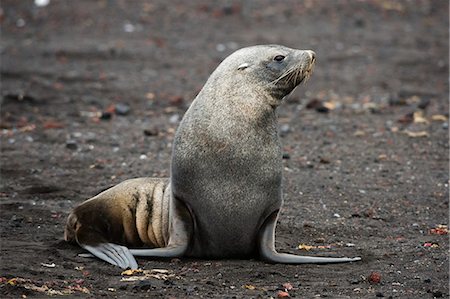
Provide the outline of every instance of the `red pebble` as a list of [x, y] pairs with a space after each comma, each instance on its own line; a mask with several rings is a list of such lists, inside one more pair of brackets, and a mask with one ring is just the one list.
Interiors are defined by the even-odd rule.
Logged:
[[290, 297], [288, 292], [283, 291], [279, 291], [277, 295], [277, 298], [288, 298]]
[[380, 283], [381, 279], [381, 274], [378, 272], [373, 272], [369, 275], [368, 279], [369, 283], [373, 284], [377, 284]]

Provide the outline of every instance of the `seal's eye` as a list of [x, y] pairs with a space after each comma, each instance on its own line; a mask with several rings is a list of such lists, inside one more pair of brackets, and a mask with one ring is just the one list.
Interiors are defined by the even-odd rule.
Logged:
[[274, 57], [273, 60], [279, 62], [283, 61], [285, 58], [286, 57], [282, 55], [278, 55]]

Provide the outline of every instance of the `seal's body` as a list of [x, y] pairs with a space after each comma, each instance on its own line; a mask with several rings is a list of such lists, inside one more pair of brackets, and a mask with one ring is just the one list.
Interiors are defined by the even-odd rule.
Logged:
[[[276, 221], [282, 204], [282, 156], [277, 131], [276, 110], [285, 96], [310, 75], [315, 61], [315, 52], [292, 49], [276, 45], [248, 47], [237, 51], [225, 59], [212, 74], [184, 116], [175, 136], [172, 158], [170, 185], [171, 190], [168, 207], [168, 226], [169, 238], [165, 247], [149, 249], [133, 249], [128, 252], [119, 254], [119, 258], [132, 254], [138, 256], [172, 257], [187, 256], [207, 258], [233, 258], [260, 257], [269, 262], [292, 263], [329, 263], [357, 261], [361, 258], [334, 258], [308, 257], [277, 253], [274, 246]], [[109, 258], [114, 260], [114, 256], [110, 253]], [[127, 265], [135, 267], [135, 262]], [[95, 248], [105, 247], [99, 244]]]
[[[258, 252], [258, 233], [267, 217], [279, 210], [282, 203], [281, 191], [282, 171], [282, 156], [279, 139], [277, 133], [275, 108], [281, 99], [274, 99], [268, 92], [272, 87], [270, 83], [282, 74], [277, 74], [263, 81], [259, 74], [271, 71], [265, 63], [269, 64], [273, 63], [273, 57], [280, 54], [289, 55], [278, 47], [259, 47], [251, 50], [245, 49], [234, 54], [222, 63], [211, 76], [203, 89], [191, 105], [180, 124], [174, 140], [171, 181], [174, 197], [186, 204], [193, 215], [195, 229], [189, 254], [198, 257], [211, 257], [215, 258], [255, 256]], [[305, 52], [299, 61], [306, 62], [311, 58]], [[260, 61], [261, 54], [268, 60]], [[246, 62], [244, 69], [238, 67]]]

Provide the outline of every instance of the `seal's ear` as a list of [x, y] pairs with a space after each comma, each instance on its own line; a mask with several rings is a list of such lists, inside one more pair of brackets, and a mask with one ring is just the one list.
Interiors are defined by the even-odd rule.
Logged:
[[237, 69], [239, 70], [243, 70], [249, 67], [250, 66], [249, 63], [244, 63], [240, 65], [239, 65]]

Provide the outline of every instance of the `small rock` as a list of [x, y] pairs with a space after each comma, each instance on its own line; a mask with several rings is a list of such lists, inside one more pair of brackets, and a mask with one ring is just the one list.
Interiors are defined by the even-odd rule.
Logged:
[[330, 159], [323, 157], [321, 157], [319, 162], [322, 164], [330, 164], [331, 160], [330, 162]]
[[426, 109], [427, 107], [430, 103], [430, 99], [428, 98], [422, 98], [419, 103], [418, 106], [418, 108], [422, 109]]
[[384, 297], [384, 294], [380, 292], [377, 292], [376, 295], [376, 297]]
[[35, 0], [34, 3], [35, 5], [39, 7], [43, 7], [47, 6], [50, 2], [50, 0]]
[[307, 109], [314, 109], [318, 112], [321, 113], [328, 113], [330, 109], [324, 105], [322, 101], [318, 99], [314, 98], [316, 99], [312, 99], [306, 106]]
[[127, 115], [130, 111], [130, 106], [126, 104], [122, 103], [119, 103], [115, 105], [115, 113], [118, 115], [123, 115], [121, 116]]
[[410, 113], [409, 113], [403, 116], [399, 119], [397, 121], [402, 124], [409, 124], [413, 122], [414, 120], [414, 113], [412, 112]]
[[144, 129], [144, 131], [143, 131], [145, 136], [157, 136], [159, 134], [159, 130], [156, 128], [146, 128], [148, 129]]
[[285, 152], [284, 154], [283, 152], [282, 159], [290, 159], [290, 154]]
[[350, 282], [352, 284], [357, 284], [361, 283], [361, 280], [359, 279], [351, 279]]
[[369, 275], [368, 279], [369, 283], [374, 284], [379, 284], [381, 281], [381, 274], [378, 272], [373, 272]]
[[70, 140], [66, 141], [66, 148], [73, 150], [76, 150], [78, 147], [77, 143], [75, 143], [77, 142], [73, 140]]
[[288, 291], [292, 290], [293, 288], [292, 284], [288, 282], [286, 283], [285, 283], [282, 285], [285, 290]]
[[431, 279], [429, 278], [427, 278], [423, 280], [425, 281], [423, 282], [427, 283], [431, 283]]
[[435, 291], [432, 293], [434, 298], [439, 298], [443, 297], [443, 293], [440, 291]]
[[16, 25], [17, 27], [21, 28], [25, 26], [26, 24], [25, 20], [21, 18], [19, 18], [18, 20], [17, 18]]
[[128, 22], [126, 22], [123, 26], [123, 30], [128, 33], [130, 33], [134, 32], [136, 28], [135, 27], [134, 25]]
[[110, 120], [112, 117], [112, 113], [108, 112], [102, 112], [101, 116], [100, 117], [101, 120]]
[[283, 124], [280, 128], [280, 136], [283, 137], [287, 135], [291, 130], [289, 125], [287, 124]]
[[179, 114], [175, 114], [173, 115], [169, 118], [169, 122], [173, 124], [178, 123], [178, 122], [180, 118]]
[[173, 106], [181, 106], [184, 102], [184, 98], [181, 96], [173, 96], [169, 98], [169, 103]]
[[288, 298], [290, 297], [288, 292], [283, 291], [279, 291], [277, 294], [277, 298]]
[[216, 49], [218, 52], [222, 52], [226, 50], [226, 46], [223, 44], [217, 44], [216, 47]]

